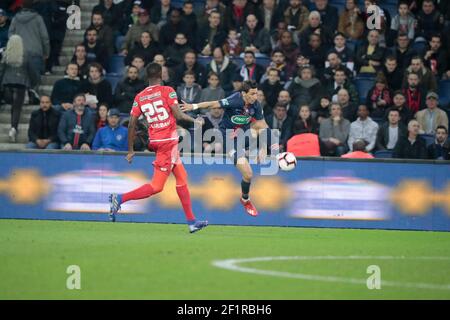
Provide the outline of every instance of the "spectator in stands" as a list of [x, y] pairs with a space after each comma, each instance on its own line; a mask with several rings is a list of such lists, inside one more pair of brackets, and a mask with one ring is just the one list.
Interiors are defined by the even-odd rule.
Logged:
[[[219, 0], [206, 0], [205, 6], [204, 6], [203, 10], [203, 14], [200, 14], [198, 18], [199, 18], [199, 25], [201, 28], [206, 26], [208, 23], [208, 19], [213, 11], [217, 11], [219, 13], [220, 17], [224, 17], [225, 16], [225, 12], [227, 7]], [[221, 27], [223, 27], [223, 22], [222, 20]]]
[[111, 83], [103, 77], [103, 68], [100, 64], [96, 63], [91, 63], [89, 69], [89, 75], [88, 79], [84, 80], [81, 85], [81, 91], [88, 95], [87, 99], [87, 105], [92, 108], [96, 109], [98, 105], [105, 102], [112, 106], [113, 99]]
[[94, 28], [97, 32], [97, 37], [98, 41], [102, 43], [106, 50], [109, 57], [113, 55], [115, 51], [114, 44], [113, 28], [106, 24], [105, 25], [102, 13], [94, 11], [91, 18], [91, 24], [88, 28]]
[[95, 136], [94, 140], [92, 144], [92, 149], [99, 151], [128, 151], [128, 131], [126, 127], [120, 126], [120, 113], [118, 109], [113, 108], [108, 111], [107, 122], [108, 124], [104, 127], [98, 130]]
[[294, 105], [302, 106], [303, 105], [308, 105], [312, 111], [316, 111], [319, 107], [320, 101], [323, 91], [322, 87], [319, 80], [314, 76], [314, 71], [312, 67], [308, 66], [301, 68], [297, 77], [294, 79], [288, 89]]
[[298, 116], [299, 107], [293, 104], [292, 101], [290, 94], [288, 90], [283, 90], [279, 92], [277, 100], [277, 103], [280, 103], [286, 105], [287, 110], [290, 117], [295, 118]]
[[346, 71], [343, 67], [339, 67], [334, 73], [333, 77], [334, 81], [328, 83], [326, 87], [326, 93], [331, 97], [332, 101], [336, 102], [338, 93], [341, 89], [345, 89], [350, 96], [350, 101], [353, 103], [359, 103], [359, 95], [357, 90], [355, 86], [348, 80]]
[[[228, 30], [228, 35], [222, 47], [227, 56], [232, 57], [238, 57], [242, 53], [243, 49], [240, 36], [242, 35], [237, 33], [237, 30], [233, 29], [229, 29], [231, 30]], [[210, 46], [206, 45], [205, 49], [202, 52], [203, 55], [208, 56], [210, 51]]]
[[317, 122], [320, 124], [326, 119], [330, 117], [331, 105], [331, 98], [327, 95], [325, 93], [325, 95], [321, 97], [319, 109], [317, 110], [316, 115]]
[[265, 115], [270, 114], [272, 110], [271, 109], [268, 113], [269, 107], [266, 100], [265, 93], [260, 89], [258, 89], [257, 92], [257, 100], [259, 103], [263, 111], [264, 116]]
[[420, 79], [418, 74], [414, 72], [409, 72], [407, 76], [407, 84], [403, 91], [406, 98], [406, 105], [412, 113], [413, 115], [419, 111], [425, 108], [425, 100], [426, 94], [420, 85]]
[[379, 1], [377, 0], [364, 0], [364, 9], [361, 15], [367, 30], [364, 31], [368, 32], [373, 29], [369, 23], [373, 21], [368, 20], [373, 16], [373, 7], [375, 7], [377, 22], [379, 21], [379, 26], [374, 26], [379, 32], [379, 43], [383, 48], [386, 44], [386, 34], [389, 33], [391, 21], [389, 11], [385, 10], [378, 5]]
[[410, 39], [408, 38], [407, 34], [399, 33], [396, 39], [397, 44], [392, 50], [393, 55], [396, 59], [399, 67], [403, 72], [411, 63], [413, 57], [417, 56], [417, 51], [412, 48]]
[[354, 68], [355, 52], [347, 46], [346, 41], [347, 41], [343, 33], [336, 33], [334, 37], [334, 47], [328, 52], [337, 54], [342, 63], [346, 65], [346, 67], [352, 71], [353, 71]]
[[234, 28], [240, 33], [245, 23], [245, 18], [250, 14], [255, 14], [255, 8], [254, 4], [250, 1], [246, 0], [232, 0], [230, 5], [228, 5], [225, 11], [225, 28], [228, 29]]
[[380, 46], [380, 32], [377, 30], [371, 30], [368, 34], [368, 42], [362, 45], [357, 49], [356, 60], [356, 70], [360, 73], [375, 73], [382, 68], [381, 67], [385, 54], [385, 49]]
[[293, 41], [293, 35], [288, 31], [282, 31], [281, 34], [279, 44], [274, 50], [278, 50], [282, 52], [286, 59], [287, 68], [287, 72], [289, 76], [293, 76], [294, 74], [297, 62], [297, 58], [300, 52], [298, 45]]
[[219, 75], [220, 82], [221, 86], [227, 94], [233, 90], [232, 83], [233, 76], [236, 72], [237, 66], [224, 54], [224, 50], [220, 47], [216, 47], [213, 51], [213, 58], [207, 67], [207, 73], [213, 72]]
[[162, 48], [165, 48], [170, 45], [175, 37], [179, 33], [183, 33], [187, 36], [189, 46], [193, 47], [194, 43], [193, 35], [188, 33], [189, 30], [181, 18], [181, 12], [177, 9], [173, 9], [169, 14], [170, 19], [161, 27], [159, 37], [159, 42]]
[[433, 144], [429, 145], [427, 149], [428, 153], [428, 158], [436, 160], [450, 160], [450, 144], [448, 140], [448, 131], [447, 127], [443, 126], [438, 126], [436, 130], [435, 138], [435, 142]]
[[33, 149], [59, 149], [58, 132], [57, 133], [60, 115], [53, 107], [49, 96], [43, 94], [40, 99], [40, 109], [33, 111], [30, 119], [28, 132], [29, 142], [26, 148]]
[[153, 5], [153, 6], [150, 13], [151, 15], [151, 21], [157, 25], [159, 29], [169, 20], [170, 14], [175, 8], [171, 5], [171, 0], [159, 0], [161, 1]]
[[[146, 71], [144, 57], [139, 55], [135, 55], [132, 60], [130, 66], [136, 67], [138, 69], [138, 73], [139, 79], [146, 81]], [[125, 73], [127, 73], [128, 69], [128, 67], [127, 66]]]
[[62, 112], [72, 109], [73, 107], [72, 103], [75, 95], [81, 92], [81, 82], [78, 76], [78, 65], [75, 63], [69, 63], [66, 68], [65, 74], [64, 78], [57, 81], [55, 83], [52, 90], [51, 99], [52, 103], [57, 111]]
[[183, 77], [183, 83], [177, 87], [177, 95], [180, 100], [190, 104], [200, 102], [201, 93], [202, 89], [200, 85], [196, 83], [196, 76], [194, 70], [185, 70]]
[[354, 141], [352, 145], [352, 150], [354, 151], [341, 156], [341, 158], [356, 159], [373, 159], [374, 157], [373, 155], [369, 154], [366, 148], [366, 141], [362, 140], [363, 139], [359, 139], [355, 141]]
[[261, 18], [263, 27], [269, 32], [275, 29], [278, 22], [283, 19], [283, 14], [279, 7], [277, 7], [277, 0], [263, 0], [263, 5], [256, 8], [256, 15]]
[[346, 3], [345, 9], [342, 13], [339, 18], [338, 29], [339, 33], [341, 33], [347, 38], [351, 40], [360, 40], [363, 36], [365, 28], [364, 22], [360, 15], [361, 13], [356, 0], [347, 0]]
[[175, 76], [175, 81], [177, 85], [181, 84], [183, 75], [184, 75], [185, 71], [193, 71], [195, 75], [196, 82], [203, 88], [206, 84], [206, 76], [207, 78], [206, 68], [197, 61], [197, 56], [194, 50], [189, 50], [184, 54], [183, 61], [179, 66], [174, 69]]
[[351, 122], [355, 121], [357, 118], [358, 106], [357, 102], [352, 102], [350, 99], [349, 91], [345, 89], [342, 89], [338, 91], [337, 96], [337, 101], [341, 107], [342, 109], [342, 113], [344, 118], [349, 120]]
[[153, 61], [155, 55], [161, 52], [161, 50], [158, 42], [152, 40], [151, 35], [148, 31], [144, 31], [141, 35], [140, 42], [135, 45], [134, 48], [129, 51], [126, 57], [124, 62], [127, 66], [130, 64], [134, 56], [138, 55], [143, 57], [145, 65], [146, 65]]
[[11, 104], [11, 127], [9, 133], [10, 142], [16, 142], [16, 138], [18, 133], [18, 128], [19, 122], [26, 91], [36, 83], [39, 76], [33, 68], [32, 63], [31, 54], [25, 50], [24, 43], [19, 35], [12, 35], [8, 42], [0, 64], [0, 86], [4, 87], [5, 101]]
[[325, 66], [327, 48], [322, 44], [320, 35], [314, 33], [309, 36], [309, 43], [304, 48], [302, 52], [305, 57], [309, 59], [310, 63], [315, 69], [317, 73], [319, 80], [323, 73]]
[[447, 129], [449, 126], [449, 121], [446, 112], [438, 107], [439, 101], [439, 97], [437, 93], [433, 92], [429, 92], [426, 97], [426, 104], [427, 108], [416, 113], [415, 117], [420, 125], [420, 134], [435, 134], [437, 126], [445, 126]]
[[319, 124], [315, 121], [310, 108], [308, 105], [301, 105], [298, 114], [295, 119], [293, 123], [292, 132], [293, 135], [308, 133], [319, 134]]
[[160, 64], [162, 66], [166, 66], [166, 60], [163, 54], [156, 54], [154, 57], [153, 62]]
[[393, 97], [393, 104], [391, 108], [387, 110], [387, 112], [385, 116], [386, 119], [388, 116], [389, 111], [393, 108], [398, 110], [400, 115], [400, 120], [406, 128], [411, 119], [413, 119], [413, 114], [410, 109], [406, 106], [406, 98], [404, 94], [400, 91], [395, 91]]
[[94, 122], [92, 119], [92, 113], [87, 110], [85, 106], [86, 104], [86, 99], [83, 94], [79, 94], [74, 98], [73, 105], [73, 109], [64, 113], [61, 117], [58, 128], [58, 137], [63, 150], [80, 150], [84, 151], [89, 150], [95, 134], [95, 129]]
[[6, 13], [3, 9], [0, 9], [0, 48], [5, 48], [8, 40], [8, 34], [9, 30], [10, 22]]
[[425, 140], [419, 136], [420, 124], [414, 119], [409, 122], [408, 127], [408, 136], [403, 138], [398, 141], [393, 153], [393, 158], [410, 159], [428, 159], [426, 144]]
[[442, 14], [437, 10], [433, 0], [424, 0], [422, 4], [422, 9], [417, 15], [417, 29], [416, 37], [424, 39], [430, 39], [433, 34], [437, 34], [443, 29], [444, 23], [444, 18]]
[[178, 33], [175, 37], [173, 43], [164, 50], [163, 54], [167, 59], [167, 66], [175, 69], [182, 63], [186, 53], [189, 51], [192, 51], [192, 49], [189, 45], [186, 35], [183, 33]]
[[236, 92], [240, 92], [242, 90], [243, 80], [242, 76], [238, 73], [236, 73], [233, 75], [232, 84], [233, 89], [232, 93]]
[[[221, 14], [217, 11], [214, 10], [210, 12], [208, 19], [208, 24], [201, 28], [200, 29], [196, 37], [197, 39], [195, 46], [197, 51], [202, 55], [206, 56], [210, 56], [216, 47], [224, 45], [227, 38], [227, 34], [221, 26]], [[228, 42], [228, 51], [232, 51], [233, 55], [239, 54], [239, 52], [233, 45], [233, 41]], [[230, 29], [230, 33], [234, 32], [237, 39], [237, 34], [236, 29]], [[234, 51], [230, 50], [234, 48]]]
[[265, 81], [267, 79], [268, 73], [270, 69], [277, 69], [279, 76], [280, 80], [279, 78], [280, 83], [284, 85], [290, 78], [291, 76], [287, 67], [284, 54], [281, 50], [273, 50], [271, 54], [271, 61], [268, 66], [266, 70], [266, 74], [262, 77], [261, 81]]
[[225, 96], [225, 92], [220, 85], [220, 81], [219, 77], [216, 73], [212, 72], [211, 71], [208, 75], [208, 87], [202, 89], [200, 97], [200, 102], [211, 101], [215, 101], [223, 99]]
[[[197, 34], [197, 17], [194, 11], [194, 3], [190, 0], [186, 0], [183, 5], [182, 9], [182, 13], [181, 17], [182, 23], [186, 28], [188, 34], [193, 35]], [[195, 47], [195, 45], [193, 42], [192, 46]]]
[[331, 115], [329, 118], [322, 120], [320, 126], [319, 135], [324, 147], [325, 155], [328, 156], [337, 155], [335, 156], [340, 156], [344, 154], [348, 151], [346, 144], [349, 135], [350, 127], [350, 121], [344, 118], [342, 114], [342, 110], [341, 106], [337, 103], [333, 103], [331, 106]]
[[97, 130], [106, 126], [107, 122], [107, 116], [109, 108], [108, 104], [107, 103], [103, 103], [98, 105], [97, 111], [95, 114], [94, 121], [94, 125]]
[[402, 86], [403, 76], [403, 70], [401, 70], [398, 66], [396, 58], [393, 56], [388, 56], [385, 60], [384, 64], [381, 71], [386, 79], [389, 88], [394, 91], [400, 90]]
[[284, 12], [284, 20], [290, 31], [294, 31], [299, 34], [303, 32], [307, 28], [308, 24], [308, 19], [310, 12], [307, 7], [303, 5], [302, 0], [289, 0], [289, 5]]
[[271, 45], [269, 32], [266, 29], [259, 25], [258, 20], [255, 14], [249, 14], [246, 18], [246, 23], [241, 33], [241, 37], [242, 45], [245, 51], [251, 51], [255, 53], [255, 55], [269, 55], [271, 50]]
[[289, 116], [287, 112], [286, 105], [281, 103], [277, 103], [273, 108], [273, 112], [270, 114], [265, 116], [265, 119], [269, 127], [269, 128], [279, 130], [280, 134], [279, 140], [281, 147], [282, 145], [284, 150], [287, 142], [292, 135], [293, 123], [293, 119]]
[[136, 95], [140, 92], [145, 89], [146, 85], [143, 80], [139, 79], [139, 69], [133, 66], [130, 66], [127, 71], [127, 77], [117, 85], [115, 89], [114, 102], [115, 107], [119, 109], [121, 113], [130, 113], [133, 102]]
[[98, 36], [96, 28], [91, 27], [86, 30], [86, 36], [83, 44], [85, 45], [87, 55], [87, 59], [89, 63], [94, 62], [101, 64], [103, 66], [107, 66], [109, 57], [106, 49], [103, 44], [98, 40]]
[[119, 27], [122, 23], [121, 19], [122, 17], [121, 11], [119, 6], [114, 3], [113, 0], [103, 0], [100, 4], [94, 7], [92, 12], [93, 14], [98, 13], [99, 13], [103, 16], [104, 20], [104, 24], [108, 26], [115, 31], [118, 30]]
[[392, 19], [390, 29], [397, 34], [406, 34], [409, 39], [414, 41], [415, 36], [415, 32], [416, 20], [413, 14], [410, 12], [408, 4], [405, 2], [399, 1], [398, 8], [398, 14]]
[[[89, 63], [90, 63], [87, 59], [87, 55], [86, 48], [84, 44], [80, 44], [75, 47], [75, 51], [73, 56], [71, 60], [71, 63], [73, 63], [77, 64], [78, 68], [78, 77], [81, 79], [79, 80], [83, 80], [87, 79], [89, 72]], [[90, 62], [94, 62], [96, 61], [92, 61]]]
[[387, 150], [392, 151], [395, 147], [399, 139], [402, 139], [407, 136], [407, 127], [401, 122], [401, 118], [399, 110], [394, 108], [388, 109], [388, 122], [383, 123], [380, 127], [377, 134], [376, 150]]
[[[436, 78], [433, 74], [429, 68], [425, 67], [423, 60], [420, 56], [416, 56], [412, 58], [410, 66], [406, 70], [406, 76], [409, 72], [413, 72], [418, 74], [420, 79], [420, 84], [423, 89], [427, 91], [436, 91], [438, 87], [437, 84]], [[405, 82], [406, 78], [404, 81]]]
[[[312, 11], [309, 15], [308, 21], [308, 25], [300, 35], [300, 46], [302, 53], [306, 50], [306, 48], [310, 41], [310, 36], [313, 34], [319, 35], [321, 40], [320, 42], [324, 47], [328, 49], [332, 46], [333, 35], [332, 31], [322, 24], [321, 16], [318, 11]], [[336, 30], [335, 28], [331, 30]]]
[[[24, 41], [24, 52], [29, 58], [35, 74], [43, 75], [45, 68], [45, 60], [49, 57], [50, 51], [50, 45], [49, 38], [45, 24], [42, 18], [38, 13], [31, 9], [32, 8], [33, 0], [23, 0], [22, 7], [24, 8], [13, 17], [9, 30], [9, 39], [13, 35], [19, 35]], [[40, 78], [39, 76], [33, 86], [37, 88], [40, 83]]]
[[[213, 130], [217, 135], [222, 135], [219, 131], [219, 125], [222, 120], [224, 112], [224, 108], [210, 108], [207, 112], [203, 118], [205, 122], [202, 128], [202, 136], [205, 137], [205, 133], [209, 130]], [[223, 153], [223, 143], [214, 139], [209, 140], [203, 140], [203, 149], [205, 153]]]
[[283, 86], [280, 82], [280, 78], [278, 69], [274, 68], [270, 68], [267, 73], [268, 73], [267, 80], [266, 80], [258, 87], [264, 92], [266, 99], [267, 103], [270, 109], [274, 107], [277, 101], [277, 100], [279, 93], [283, 90]]
[[354, 122], [351, 123], [349, 137], [348, 141], [348, 145], [351, 151], [353, 151], [353, 144], [356, 140], [361, 139], [365, 141], [366, 145], [366, 151], [371, 152], [375, 148], [378, 129], [379, 128], [378, 124], [369, 117], [370, 113], [369, 108], [365, 105], [360, 105], [358, 109], [358, 119]]
[[256, 63], [256, 60], [255, 53], [251, 51], [246, 51], [244, 54], [244, 63], [240, 69], [238, 71], [244, 80], [245, 81], [249, 80], [253, 80], [258, 83], [259, 83], [264, 73], [264, 68], [260, 65]]
[[314, 0], [315, 5], [315, 9], [319, 12], [321, 16], [321, 20], [326, 27], [330, 30], [337, 30], [338, 26], [338, 9], [330, 5], [328, 0]]
[[429, 50], [425, 53], [424, 60], [426, 65], [431, 71], [431, 72], [436, 78], [441, 79], [448, 68], [447, 60], [448, 52], [443, 48], [441, 39], [442, 39], [441, 35], [437, 34], [432, 36], [429, 42]]
[[352, 72], [344, 65], [343, 65], [341, 60], [337, 54], [333, 52], [330, 52], [325, 63], [326, 68], [324, 69], [322, 77], [322, 80], [327, 83], [335, 81], [334, 80], [334, 76], [337, 70], [342, 71], [340, 70], [344, 70], [346, 74], [346, 79], [351, 79], [352, 77]]
[[366, 104], [371, 110], [371, 116], [381, 120], [384, 116], [387, 109], [390, 105], [392, 101], [392, 94], [388, 85], [387, 80], [384, 76], [383, 73], [379, 73], [375, 80], [375, 85], [369, 91], [367, 95]]
[[137, 0], [133, 1], [132, 6], [130, 11], [125, 13], [124, 17], [122, 20], [122, 25], [120, 29], [120, 33], [121, 35], [125, 35], [132, 26], [138, 24], [139, 17], [138, 17], [140, 10], [143, 6], [141, 5], [143, 5], [141, 0]]
[[157, 27], [150, 20], [147, 10], [141, 9], [138, 15], [138, 23], [130, 27], [125, 37], [125, 39], [122, 45], [122, 55], [126, 56], [131, 49], [133, 49], [134, 45], [140, 41], [142, 33], [145, 31], [150, 32], [152, 41], [159, 42], [159, 31]]

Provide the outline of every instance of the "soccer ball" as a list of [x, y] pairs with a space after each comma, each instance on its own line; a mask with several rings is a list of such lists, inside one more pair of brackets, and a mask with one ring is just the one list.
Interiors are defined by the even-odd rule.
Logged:
[[277, 155], [277, 159], [279, 168], [283, 171], [289, 171], [293, 170], [296, 166], [297, 164], [297, 160], [294, 154], [290, 152], [284, 152]]

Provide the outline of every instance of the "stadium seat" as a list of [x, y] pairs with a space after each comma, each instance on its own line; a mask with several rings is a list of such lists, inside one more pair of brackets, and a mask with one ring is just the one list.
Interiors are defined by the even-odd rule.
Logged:
[[123, 75], [121, 74], [111, 73], [107, 73], [105, 79], [108, 80], [110, 82], [112, 89], [113, 94], [115, 91], [115, 89], [118, 83], [123, 79]]
[[380, 159], [389, 159], [393, 157], [393, 152], [388, 150], [383, 150], [381, 151], [377, 151], [374, 153], [374, 157]]
[[124, 74], [125, 68], [124, 60], [124, 56], [120, 55], [114, 55], [110, 58], [109, 63], [109, 67], [108, 69], [109, 73], [122, 74]]
[[439, 83], [439, 90], [440, 104], [441, 108], [446, 108], [449, 106], [450, 102], [450, 80], [441, 80]]
[[211, 62], [212, 58], [208, 56], [198, 56], [197, 58], [197, 62], [201, 65], [205, 67]]
[[320, 152], [319, 138], [316, 134], [308, 133], [301, 134], [295, 135], [288, 140], [287, 145], [287, 151], [292, 152], [295, 156], [299, 157], [306, 156], [315, 156], [317, 157], [321, 155]]
[[243, 59], [239, 57], [234, 57], [230, 60], [232, 60], [232, 62], [236, 64], [239, 69], [244, 63]]
[[374, 84], [374, 79], [372, 78], [361, 78], [359, 75], [355, 80], [355, 85], [359, 94], [360, 102], [362, 103], [366, 100], [367, 96], [368, 93], [373, 86]]
[[435, 136], [430, 134], [423, 134], [419, 136], [424, 139], [426, 142], [427, 147], [435, 142]]

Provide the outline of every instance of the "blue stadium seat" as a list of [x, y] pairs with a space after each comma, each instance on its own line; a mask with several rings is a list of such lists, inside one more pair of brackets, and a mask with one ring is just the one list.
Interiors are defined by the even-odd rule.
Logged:
[[360, 77], [358, 74], [358, 77], [354, 79], [355, 85], [359, 94], [360, 102], [362, 103], [367, 100], [367, 95], [371, 88], [373, 87], [374, 83], [374, 78], [370, 78]]
[[441, 80], [439, 83], [439, 90], [440, 104], [441, 108], [448, 108], [450, 103], [450, 80]]
[[259, 57], [257, 58], [256, 59], [256, 63], [262, 66], [266, 69], [269, 65], [271, 61], [272, 60], [268, 57]]
[[205, 67], [209, 64], [212, 59], [211, 57], [207, 56], [198, 56], [197, 58], [197, 62], [201, 65], [205, 66]]
[[378, 159], [389, 159], [393, 157], [393, 152], [388, 150], [384, 150], [382, 151], [377, 151], [374, 153], [374, 157]]
[[424, 139], [426, 142], [427, 147], [435, 142], [435, 136], [430, 134], [423, 134], [419, 136]]
[[124, 59], [125, 57], [121, 55], [114, 55], [110, 58], [109, 63], [109, 67], [108, 69], [109, 73], [122, 74], [124, 74], [125, 68]]
[[113, 94], [115, 91], [115, 89], [118, 83], [123, 79], [123, 75], [122, 74], [112, 73], [108, 73], [107, 75], [106, 73], [105, 79], [109, 81], [111, 85]]
[[234, 57], [230, 60], [235, 64], [236, 64], [239, 69], [244, 63], [243, 59], [239, 57]]

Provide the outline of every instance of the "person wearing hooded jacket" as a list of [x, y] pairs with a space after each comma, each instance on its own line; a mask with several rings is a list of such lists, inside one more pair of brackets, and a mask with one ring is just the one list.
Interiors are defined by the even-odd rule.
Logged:
[[314, 72], [312, 66], [305, 66], [298, 71], [298, 76], [294, 78], [288, 89], [294, 105], [298, 106], [307, 105], [310, 107], [311, 111], [316, 111], [319, 107], [320, 99], [323, 94], [323, 89], [318, 79], [314, 77]]

